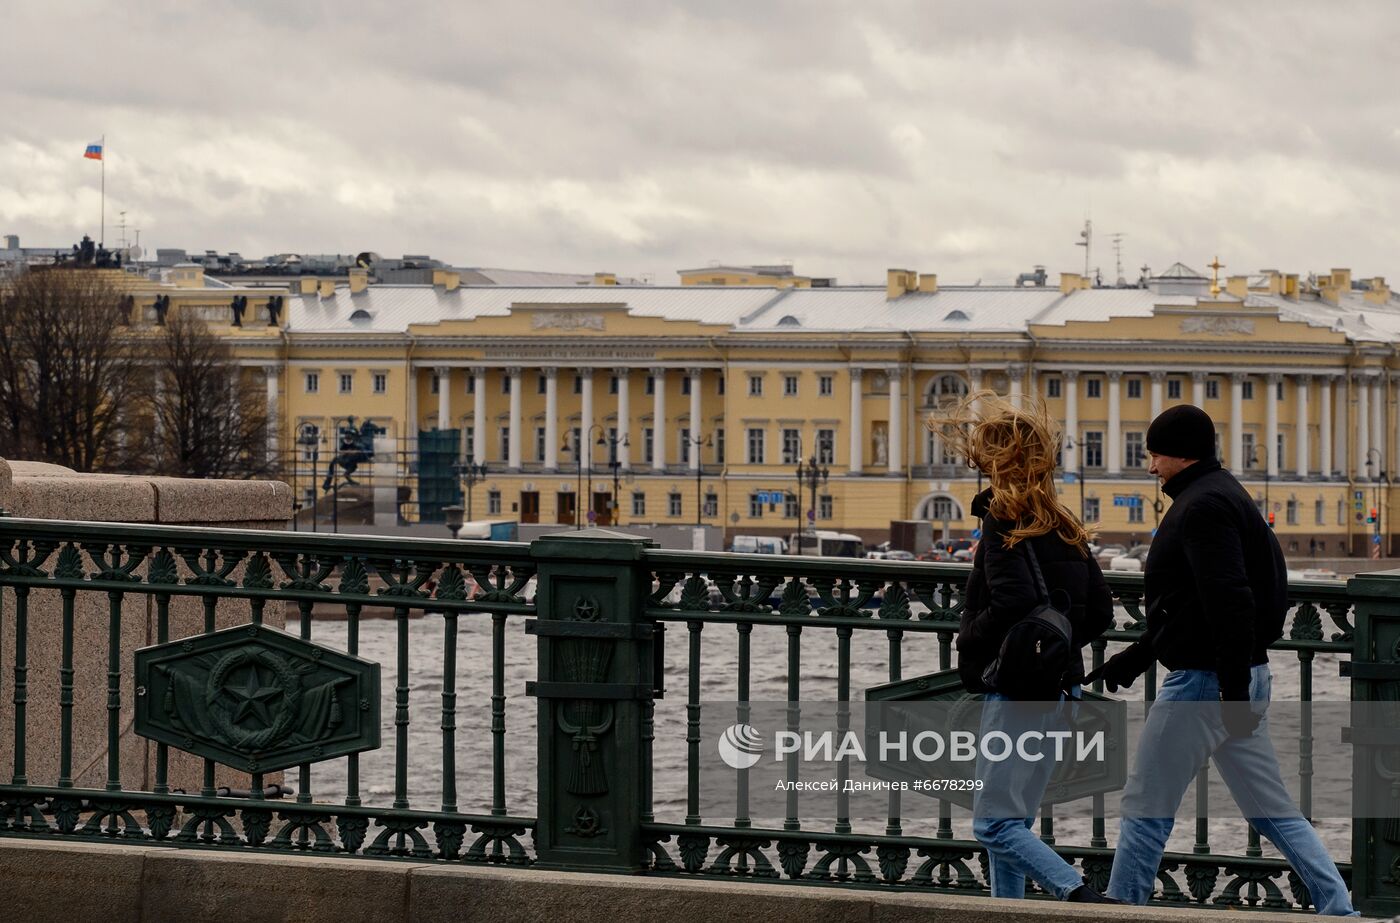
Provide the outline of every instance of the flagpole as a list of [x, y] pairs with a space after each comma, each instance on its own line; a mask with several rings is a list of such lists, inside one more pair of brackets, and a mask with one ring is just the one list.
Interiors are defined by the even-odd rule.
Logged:
[[101, 186], [100, 233], [99, 246], [105, 245], [105, 164], [106, 160], [105, 133], [101, 138]]

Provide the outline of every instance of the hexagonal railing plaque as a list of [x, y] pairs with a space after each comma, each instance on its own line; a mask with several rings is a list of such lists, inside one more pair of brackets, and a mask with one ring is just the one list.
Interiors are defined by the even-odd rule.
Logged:
[[246, 625], [141, 649], [135, 653], [136, 699], [135, 730], [140, 735], [247, 772], [267, 772], [380, 747], [380, 666], [266, 626]]

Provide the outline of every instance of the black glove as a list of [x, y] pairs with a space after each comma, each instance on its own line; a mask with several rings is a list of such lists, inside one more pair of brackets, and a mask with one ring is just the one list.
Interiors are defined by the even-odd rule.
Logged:
[[1141, 658], [1135, 644], [1108, 659], [1101, 667], [1092, 671], [1082, 679], [1082, 685], [1089, 685], [1100, 679], [1104, 680], [1105, 688], [1112, 694], [1123, 688], [1130, 687], [1138, 676], [1142, 674], [1146, 668], [1141, 662]]

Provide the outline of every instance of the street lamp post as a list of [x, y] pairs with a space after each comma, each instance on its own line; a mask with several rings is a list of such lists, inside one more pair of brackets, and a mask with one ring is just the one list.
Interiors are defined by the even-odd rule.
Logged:
[[472, 521], [472, 497], [474, 485], [488, 477], [488, 468], [484, 462], [479, 464], [470, 459], [464, 464], [454, 465], [454, 472], [460, 480], [466, 484], [466, 521]]
[[312, 481], [313, 511], [312, 522], [313, 532], [318, 531], [319, 506], [318, 499], [318, 494], [315, 488], [315, 481], [319, 460], [319, 443], [320, 439], [319, 428], [313, 423], [303, 423], [298, 434], [297, 444], [309, 451], [312, 470]]
[[689, 436], [690, 451], [697, 453], [696, 474], [696, 496], [697, 500], [696, 521], [696, 527], [702, 527], [703, 506], [702, 495], [703, 461], [699, 457], [700, 448], [712, 445], [712, 437], [707, 435], [703, 438], [695, 436]]
[[[1365, 465], [1373, 484], [1375, 510], [1373, 538], [1373, 542], [1379, 553], [1382, 530], [1381, 496], [1380, 489], [1383, 481], [1389, 487], [1389, 479], [1386, 471], [1379, 466], [1383, 463], [1383, 454], [1377, 448], [1370, 448], [1367, 452], [1367, 459]], [[1374, 462], [1371, 457], [1374, 453], [1376, 457]]]
[[1262, 461], [1264, 468], [1265, 496], [1265, 515], [1266, 521], [1271, 510], [1270, 491], [1271, 474], [1269, 470], [1268, 447], [1263, 445], [1255, 445], [1248, 455], [1249, 461], [1257, 463], [1259, 460], [1258, 455], [1261, 451], [1264, 453]]
[[[811, 503], [808, 513], [808, 520], [815, 532], [815, 526], [818, 486], [827, 482], [829, 475], [829, 469], [825, 467], [818, 467], [815, 456], [811, 456], [805, 464], [799, 459], [796, 471], [799, 488], [797, 496], [800, 516], [802, 489], [805, 485], [810, 489]], [[799, 554], [801, 554], [801, 527], [799, 526], [798, 536]]]
[[611, 502], [611, 526], [616, 527], [620, 525], [620, 472], [621, 462], [617, 451], [618, 447], [631, 447], [626, 433], [620, 438], [613, 433], [606, 433], [600, 425], [595, 424], [600, 429], [600, 435], [596, 445], [601, 446], [607, 446], [609, 450], [609, 460], [608, 465], [611, 471], [613, 488]]
[[445, 516], [445, 524], [449, 531], [453, 539], [456, 539], [460, 530], [464, 526], [463, 511], [463, 506], [454, 504], [443, 507], [443, 511]]

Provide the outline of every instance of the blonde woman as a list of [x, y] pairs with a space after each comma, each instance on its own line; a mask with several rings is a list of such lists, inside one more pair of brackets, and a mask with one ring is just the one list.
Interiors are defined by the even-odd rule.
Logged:
[[[959, 670], [968, 691], [985, 694], [981, 733], [1004, 731], [1015, 737], [1024, 732], [1049, 730], [1063, 720], [1058, 703], [1020, 703], [1016, 694], [997, 688], [996, 661], [1008, 632], [1050, 596], [1072, 625], [1065, 685], [1073, 688], [1083, 673], [1082, 649], [1112, 625], [1112, 599], [1096, 559], [1088, 553], [1089, 531], [1057, 498], [1053, 477], [1060, 437], [1042, 402], [1016, 405], [988, 391], [969, 395], [952, 413], [930, 419], [929, 424], [959, 456], [988, 476], [991, 486], [976, 496], [971, 510], [983, 523], [965, 596], [966, 603], [956, 643]], [[1054, 760], [979, 762], [976, 776], [984, 783], [974, 808], [974, 833], [988, 852], [992, 896], [1023, 898], [1027, 876], [1062, 901], [1118, 903], [1089, 888], [1075, 869], [1030, 830], [1055, 765]]]

